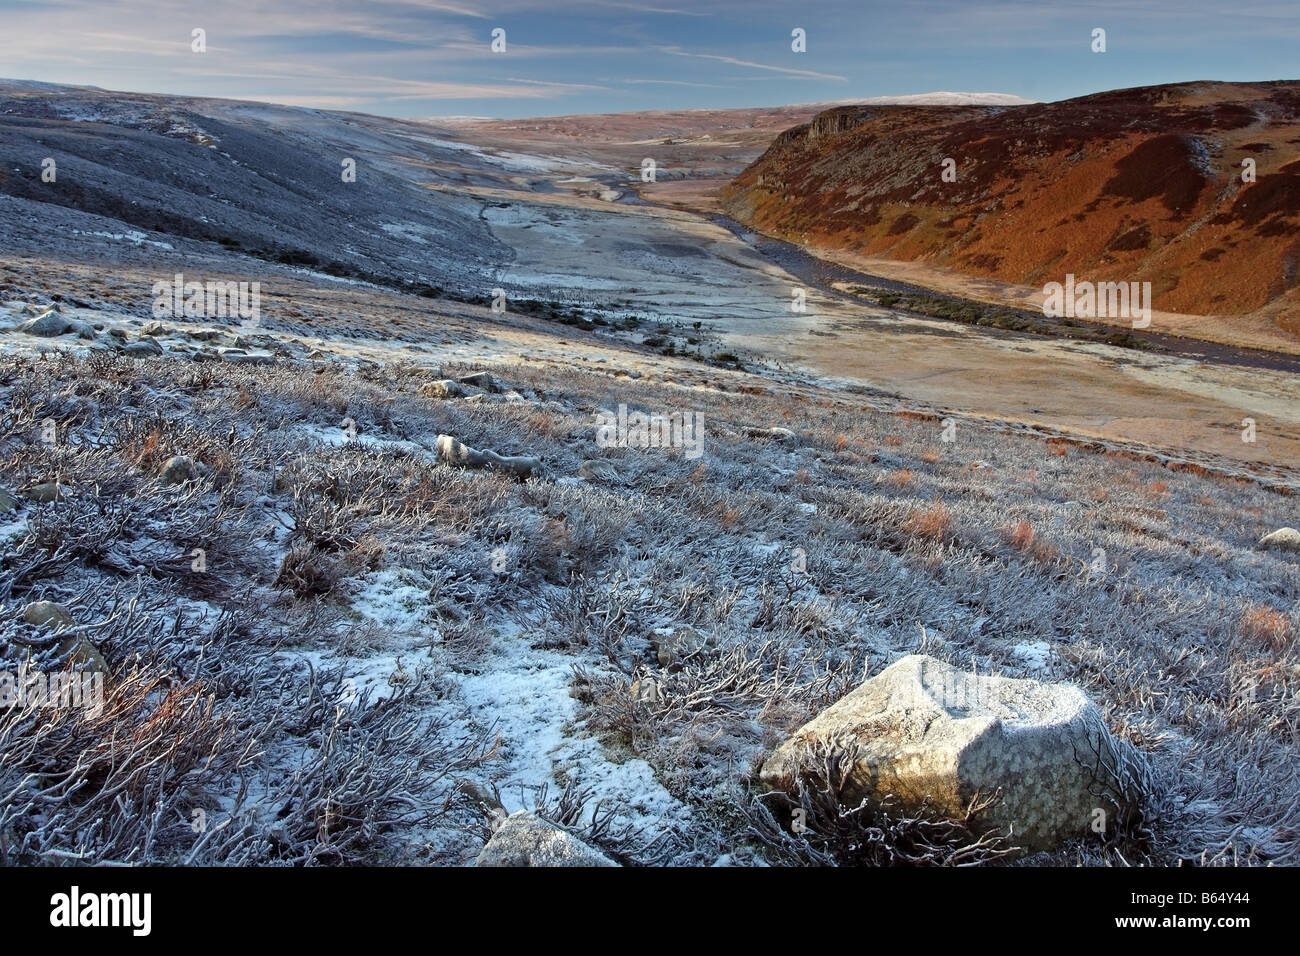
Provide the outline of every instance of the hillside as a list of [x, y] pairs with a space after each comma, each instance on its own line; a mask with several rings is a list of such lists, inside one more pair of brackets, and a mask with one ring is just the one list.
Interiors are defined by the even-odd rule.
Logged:
[[[1084, 280], [1151, 281], [1156, 310], [1216, 316], [1226, 332], [1255, 312], [1286, 334], [1300, 334], [1300, 301], [1295, 290], [1300, 231], [1300, 82], [1192, 83], [1115, 91], [1058, 102], [1008, 107], [948, 107], [850, 106], [832, 109], [785, 133], [724, 192], [727, 214], [764, 232], [821, 249], [912, 262], [1034, 288], [1072, 273]], [[1242, 182], [1242, 160], [1255, 160], [1255, 182]], [[956, 182], [943, 181], [943, 159], [956, 162]]]
[[[1099, 703], [1111, 728], [1150, 760], [1152, 778], [1138, 832], [1073, 841], [1027, 864], [1295, 863], [1300, 825], [1296, 803], [1296, 554], [1257, 549], [1259, 536], [1295, 519], [1294, 498], [1198, 467], [961, 418], [948, 442], [943, 422], [861, 392], [705, 365], [533, 319], [474, 309], [419, 323], [420, 297], [350, 287], [329, 297], [341, 322], [376, 331], [366, 340], [332, 330], [140, 319], [115, 308], [70, 308], [33, 289], [4, 296], [0, 323], [42, 312], [96, 330], [95, 340], [4, 332], [0, 352], [0, 547], [0, 670], [57, 672], [79, 657], [95, 661], [108, 680], [103, 713], [13, 708], [0, 714], [0, 863], [455, 864], [473, 862], [501, 813], [536, 808], [627, 865], [851, 864], [865, 831], [847, 825], [844, 846], [789, 838], [773, 821], [753, 769], [787, 733], [902, 654], [921, 652], [977, 673], [1075, 682]], [[688, 409], [703, 417], [703, 456], [676, 449], [600, 448], [594, 416], [623, 402], [636, 409]], [[439, 434], [540, 462], [525, 482], [499, 471], [455, 467], [438, 453]], [[872, 844], [889, 860], [918, 863], [914, 834], [906, 826]], [[996, 860], [958, 828], [948, 855], [919, 862]], [[65, 624], [51, 637], [37, 613]], [[139, 276], [109, 278], [129, 291]], [[294, 298], [320, 299], [304, 282]]]
[[[717, 222], [634, 195], [641, 142], [661, 135], [692, 169], [739, 167], [779, 114], [638, 116], [589, 139], [601, 120], [438, 126], [343, 113], [14, 84], [0, 92], [0, 673], [101, 674], [104, 709], [0, 707], [0, 863], [455, 864], [476, 862], [506, 815], [533, 809], [621, 864], [728, 865], [999, 862], [1019, 837], [973, 831], [974, 810], [927, 822], [889, 812], [828, 817], [796, 839], [758, 769], [784, 738], [904, 657], [918, 652], [970, 675], [1077, 684], [1107, 729], [1149, 768], [1142, 796], [1103, 834], [1070, 816], [1071, 836], [1022, 859], [1027, 864], [1295, 863], [1300, 829], [1295, 752], [1300, 580], [1295, 553], [1259, 541], [1298, 520], [1300, 388], [1293, 370], [957, 324], [876, 307], [796, 274]], [[259, 283], [259, 315], [155, 313], [154, 283], [180, 272], [195, 280]], [[602, 421], [619, 409], [698, 423], [693, 444], [602, 442]], [[338, 179], [340, 156], [358, 159], [357, 183]], [[45, 155], [58, 161], [57, 183], [40, 179]], [[791, 310], [793, 288], [806, 289], [807, 312]]]

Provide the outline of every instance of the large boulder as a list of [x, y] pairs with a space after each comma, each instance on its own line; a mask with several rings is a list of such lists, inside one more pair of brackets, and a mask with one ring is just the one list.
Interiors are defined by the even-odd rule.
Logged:
[[975, 826], [1011, 834], [1011, 843], [1027, 851], [1049, 849], [1069, 839], [1085, 837], [1100, 819], [1108, 829], [1136, 812], [1143, 759], [1132, 747], [1111, 737], [1099, 709], [1076, 686], [972, 674], [927, 656], [913, 655], [901, 659], [821, 713], [780, 746], [762, 765], [759, 776], [768, 787], [794, 793], [797, 779], [822, 778], [828, 752], [838, 751], [846, 756], [842, 802], [854, 807], [864, 800], [872, 807], [886, 806], [893, 812], [919, 812], [933, 818], [961, 818], [977, 794], [988, 797], [1000, 789], [1000, 799], [973, 822]]
[[1289, 551], [1300, 551], [1300, 531], [1289, 527], [1284, 527], [1262, 537], [1257, 545], [1262, 548]]
[[54, 311], [50, 311], [21, 325], [18, 330], [31, 335], [43, 337], [55, 337], [75, 332], [80, 338], [94, 339], [94, 330], [86, 323], [64, 317]]
[[558, 826], [528, 811], [518, 811], [504, 820], [479, 854], [475, 865], [482, 867], [614, 867], [618, 864]]

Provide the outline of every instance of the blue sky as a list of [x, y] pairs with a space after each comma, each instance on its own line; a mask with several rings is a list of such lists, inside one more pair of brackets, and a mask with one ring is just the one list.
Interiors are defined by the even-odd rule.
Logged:
[[[1106, 89], [1198, 79], [1255, 80], [1300, 77], [1300, 3], [1212, 0], [1114, 0], [1092, 3], [1057, 3], [1050, 0], [855, 0], [772, 2], [768, 0], [487, 0], [207, 0], [0, 0], [0, 76], [136, 91], [239, 98], [401, 116], [466, 115], [509, 117], [632, 110], [779, 105], [942, 90], [1010, 93], [1049, 101]], [[1091, 31], [1098, 26], [1107, 31], [1107, 53], [1091, 52]], [[191, 51], [191, 30], [206, 30], [207, 52]], [[807, 52], [791, 51], [791, 30], [806, 30]], [[489, 49], [494, 28], [506, 30], [506, 53]]]

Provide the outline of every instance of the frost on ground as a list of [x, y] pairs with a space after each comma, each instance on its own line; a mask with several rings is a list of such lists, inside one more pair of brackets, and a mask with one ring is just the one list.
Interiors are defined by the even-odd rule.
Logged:
[[[1147, 754], [1157, 774], [1141, 830], [1120, 842], [1076, 843], [1028, 863], [1297, 862], [1298, 568], [1293, 553], [1255, 549], [1262, 534], [1296, 521], [1294, 499], [1247, 481], [962, 419], [951, 442], [934, 415], [871, 404], [863, 392], [718, 366], [515, 317], [431, 320], [389, 300], [385, 342], [356, 337], [372, 322], [336, 296], [330, 318], [277, 319], [252, 332], [175, 322], [146, 334], [139, 319], [78, 308], [93, 337], [35, 340], [10, 330], [0, 368], [0, 653], [9, 671], [24, 660], [51, 673], [100, 653], [110, 676], [105, 711], [10, 709], [0, 715], [0, 863], [470, 863], [504, 814], [535, 809], [624, 864], [755, 865], [809, 861], [774, 836], [753, 773], [789, 732], [901, 655], [920, 651], [986, 673], [1078, 682], [1102, 707], [1111, 730]], [[704, 421], [704, 453], [598, 446], [594, 414], [623, 405], [649, 412], [693, 411]], [[540, 456], [542, 469], [528, 478], [438, 463], [439, 434], [506, 455]], [[32, 602], [56, 602], [72, 620], [57, 632], [23, 617]], [[456, 397], [425, 397], [423, 384], [466, 378]], [[192, 460], [192, 478], [163, 480], [176, 455]], [[267, 361], [235, 362], [241, 334]], [[122, 351], [152, 337], [158, 350]]]

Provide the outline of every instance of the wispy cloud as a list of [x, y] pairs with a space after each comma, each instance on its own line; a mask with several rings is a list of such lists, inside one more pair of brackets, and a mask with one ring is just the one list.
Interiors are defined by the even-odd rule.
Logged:
[[634, 85], [666, 85], [688, 87], [711, 88], [730, 88], [721, 84], [703, 83], [666, 79], [638, 78], [625, 78], [621, 82]]
[[[836, 0], [794, 5], [784, 0], [363, 0], [223, 0], [205, 5], [163, 0], [0, 0], [0, 73], [22, 78], [148, 92], [251, 98], [407, 115], [429, 115], [453, 99], [459, 111], [506, 116], [642, 108], [649, 97], [682, 108], [764, 105], [912, 93], [926, 89], [991, 89], [1038, 99], [1063, 98], [1103, 89], [1193, 79], [1260, 79], [1294, 75], [1300, 24], [1293, 0], [1244, 0], [1225, 12], [1221, 0], [1101, 0], [1088, 4], [1011, 0], [911, 0], [905, 5]], [[1099, 26], [1108, 30], [1108, 53], [1091, 55], [1089, 32]], [[198, 26], [207, 31], [207, 53], [192, 53], [189, 34]], [[793, 27], [807, 30], [807, 52], [796, 54], [789, 46]], [[508, 52], [493, 53], [491, 32], [499, 26], [507, 31]]]
[[729, 56], [714, 54], [695, 53], [671, 47], [661, 47], [660, 51], [668, 54], [714, 61], [760, 70], [807, 78], [838, 81], [846, 81], [847, 77], [838, 75], [761, 63]]

